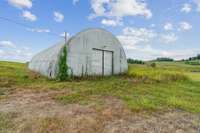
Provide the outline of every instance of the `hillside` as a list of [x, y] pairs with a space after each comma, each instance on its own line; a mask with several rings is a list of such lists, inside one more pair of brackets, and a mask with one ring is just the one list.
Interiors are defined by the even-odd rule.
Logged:
[[32, 72], [27, 69], [26, 64], [10, 62], [0, 62], [0, 132], [10, 131], [11, 132], [35, 132], [61, 132], [108, 132], [145, 132], [150, 131], [154, 132], [158, 130], [164, 132], [175, 132], [178, 130], [188, 132], [195, 132], [200, 126], [200, 65], [190, 65], [183, 62], [156, 62], [156, 66], [152, 67], [148, 63], [144, 65], [129, 65], [129, 69], [128, 74], [124, 75], [107, 77], [97, 77], [75, 78], [65, 82], [59, 82], [55, 80], [49, 80], [42, 76]]

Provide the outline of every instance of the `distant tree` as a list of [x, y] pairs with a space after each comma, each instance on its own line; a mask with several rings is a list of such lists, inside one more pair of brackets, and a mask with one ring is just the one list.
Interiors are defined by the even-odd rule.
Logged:
[[169, 62], [174, 61], [174, 59], [165, 57], [159, 57], [161, 58], [157, 58], [156, 61], [171, 61]]
[[197, 57], [197, 59], [200, 59], [200, 54], [198, 54]]
[[140, 60], [137, 60], [129, 58], [127, 61], [129, 64], [145, 64], [145, 62]]

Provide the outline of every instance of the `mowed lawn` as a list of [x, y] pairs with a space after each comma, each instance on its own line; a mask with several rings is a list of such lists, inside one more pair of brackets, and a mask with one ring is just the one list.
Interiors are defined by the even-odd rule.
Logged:
[[64, 82], [60, 82], [55, 80], [49, 80], [41, 75], [28, 71], [26, 64], [21, 63], [7, 62], [0, 61], [0, 100], [5, 99], [7, 95], [10, 91], [14, 89], [19, 91], [23, 89], [46, 90], [69, 90], [70, 93], [56, 96], [55, 100], [64, 104], [78, 103], [79, 104], [85, 105], [92, 103], [97, 105], [95, 106], [102, 106], [104, 97], [114, 97], [119, 99], [124, 102], [127, 107], [133, 111], [160, 111], [170, 109], [178, 109], [194, 113], [200, 113], [200, 66], [187, 65], [182, 62], [161, 62], [163, 63], [156, 62], [156, 67], [151, 67], [150, 63], [143, 65], [129, 65], [129, 69], [128, 74], [121, 75], [108, 77], [96, 77], [74, 78], [69, 81]]

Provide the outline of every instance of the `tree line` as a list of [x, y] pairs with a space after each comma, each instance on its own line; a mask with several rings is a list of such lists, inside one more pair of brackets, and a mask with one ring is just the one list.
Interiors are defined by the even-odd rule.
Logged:
[[198, 56], [188, 58], [187, 60], [182, 60], [185, 61], [186, 64], [195, 65], [200, 65], [200, 54], [196, 55]]
[[145, 62], [141, 60], [134, 59], [128, 58], [127, 61], [129, 64], [145, 64]]
[[200, 54], [196, 55], [198, 56], [188, 58], [187, 61], [198, 60], [200, 60]]
[[[163, 61], [167, 62], [171, 62], [176, 61], [172, 58], [164, 57], [158, 57], [160, 58], [155, 58], [157, 59], [151, 61], [155, 62], [165, 62]], [[200, 60], [200, 54], [196, 55], [198, 56], [190, 57], [187, 59], [179, 60], [181, 61], [185, 61], [185, 63], [190, 64], [190, 62], [195, 61], [196, 64], [196, 60]], [[144, 63], [146, 62], [141, 60], [128, 58], [127, 61], [129, 64], [146, 64]], [[199, 61], [197, 61], [198, 63], [199, 65]]]

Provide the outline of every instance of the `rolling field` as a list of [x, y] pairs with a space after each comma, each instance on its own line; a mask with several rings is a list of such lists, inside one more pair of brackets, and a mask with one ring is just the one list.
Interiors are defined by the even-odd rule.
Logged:
[[[148, 64], [142, 65], [129, 65], [129, 69], [128, 74], [118, 76], [104, 77], [97, 77], [75, 78], [65, 82], [59, 82], [55, 80], [49, 80], [44, 77], [32, 72], [27, 69], [26, 64], [10, 62], [0, 62], [0, 132], [12, 131], [25, 132], [32, 132], [36, 127], [38, 132], [60, 132], [64, 131], [73, 132], [111, 132], [111, 128], [115, 132], [130, 132], [137, 131], [141, 132], [154, 131], [158, 129], [163, 132], [173, 132], [179, 130], [192, 132], [196, 132], [200, 124], [200, 65], [191, 65], [180, 62], [156, 62], [156, 67], [152, 67]], [[124, 127], [129, 128], [124, 130], [120, 128], [120, 123]], [[171, 129], [164, 123], [171, 124]], [[183, 125], [179, 125], [182, 120]], [[148, 127], [149, 123], [153, 126]], [[138, 120], [138, 123], [132, 122]]]

